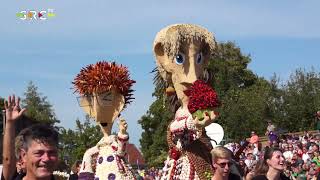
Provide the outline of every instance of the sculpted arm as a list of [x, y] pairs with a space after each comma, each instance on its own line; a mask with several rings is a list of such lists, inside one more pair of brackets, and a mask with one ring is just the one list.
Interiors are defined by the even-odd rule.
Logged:
[[128, 125], [126, 121], [123, 119], [121, 119], [119, 123], [119, 131], [117, 135], [118, 146], [116, 150], [117, 155], [122, 156], [124, 156], [126, 152], [126, 146], [128, 142], [129, 138], [129, 136], [127, 132]]

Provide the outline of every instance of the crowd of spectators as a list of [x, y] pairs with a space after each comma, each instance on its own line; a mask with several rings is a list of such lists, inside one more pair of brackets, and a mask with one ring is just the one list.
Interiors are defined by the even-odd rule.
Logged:
[[162, 170], [158, 168], [152, 167], [150, 168], [138, 169], [134, 170], [135, 176], [137, 180], [159, 180], [162, 175]]
[[[283, 174], [287, 177], [291, 179], [302, 179], [311, 180], [315, 179], [320, 178], [320, 155], [319, 151], [320, 139], [320, 133], [312, 134], [306, 131], [302, 135], [292, 134], [281, 135], [281, 136], [276, 138], [272, 137], [269, 140], [263, 147], [261, 142], [259, 142], [259, 137], [253, 131], [251, 134], [250, 142], [242, 152], [240, 155], [238, 163], [240, 168], [239, 169], [241, 175], [243, 179], [250, 180], [255, 174], [256, 167], [260, 164], [259, 163], [263, 158], [264, 153], [267, 148], [276, 148], [281, 149], [284, 160], [284, 169]], [[227, 148], [233, 152], [237, 152], [241, 146], [243, 142], [238, 143], [228, 143]]]
[[[275, 173], [272, 179], [313, 180], [320, 179], [320, 153], [319, 149], [320, 141], [320, 132], [312, 134], [306, 131], [301, 134], [287, 134], [279, 136], [275, 131], [275, 127], [270, 120], [265, 134], [268, 138], [268, 143], [263, 146], [258, 135], [252, 130], [250, 140], [237, 143], [229, 143], [225, 147], [216, 148], [212, 151], [214, 172], [212, 179], [225, 179], [239, 177], [246, 180], [256, 180], [269, 178], [271, 173], [269, 173], [272, 168], [264, 167], [267, 160], [271, 162], [267, 166], [281, 166], [281, 170]], [[58, 132], [53, 128], [47, 125], [39, 124], [31, 126], [23, 130], [17, 135], [15, 135], [15, 123], [22, 115], [25, 109], [21, 110], [19, 106], [20, 100], [14, 96], [9, 96], [8, 101], [5, 102], [6, 116], [7, 123], [5, 128], [4, 141], [5, 146], [3, 151], [4, 163], [1, 179], [52, 179], [54, 175], [63, 176], [69, 179], [78, 179], [78, 175], [81, 161], [78, 161], [73, 165], [71, 174], [63, 172], [54, 172], [58, 162]], [[149, 180], [157, 180], [161, 178], [163, 170], [152, 167], [149, 169], [132, 169], [135, 173], [136, 179]], [[235, 164], [236, 174], [230, 173], [229, 168]], [[277, 161], [271, 159], [275, 156], [279, 156]]]
[[[284, 169], [281, 174], [281, 176], [294, 180], [313, 180], [320, 179], [320, 153], [319, 149], [320, 141], [320, 133], [316, 133], [312, 134], [307, 131], [301, 134], [287, 134], [279, 136], [276, 133], [272, 132], [272, 137], [268, 136], [268, 141], [262, 144], [258, 135], [252, 130], [251, 135], [247, 142], [243, 141], [238, 143], [230, 143], [225, 146], [236, 155], [244, 144], [248, 143], [236, 161], [238, 174], [245, 180], [249, 180], [258, 175], [256, 171], [263, 162], [265, 151], [269, 149], [279, 149], [282, 153], [280, 154], [283, 158]], [[136, 175], [137, 179], [158, 180], [161, 176], [162, 170], [153, 167], [149, 169], [136, 170]], [[267, 132], [266, 135], [270, 135]]]

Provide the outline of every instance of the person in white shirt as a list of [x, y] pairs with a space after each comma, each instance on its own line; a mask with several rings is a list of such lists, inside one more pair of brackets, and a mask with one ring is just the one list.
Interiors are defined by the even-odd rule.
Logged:
[[253, 154], [252, 153], [248, 153], [247, 155], [247, 159], [245, 161], [246, 166], [249, 168], [251, 168], [252, 167], [254, 163]]
[[272, 124], [271, 120], [268, 120], [268, 124], [266, 133], [264, 134], [268, 136], [271, 132], [273, 132], [273, 134], [276, 128], [274, 124]]
[[310, 153], [312, 153], [312, 151], [308, 151], [306, 147], [303, 147], [303, 150], [302, 159], [305, 163], [306, 162], [309, 160], [310, 160], [309, 152]]
[[284, 151], [283, 155], [287, 161], [291, 161], [291, 160], [293, 156], [293, 148], [292, 144], [289, 144], [289, 145], [285, 147], [285, 153]]

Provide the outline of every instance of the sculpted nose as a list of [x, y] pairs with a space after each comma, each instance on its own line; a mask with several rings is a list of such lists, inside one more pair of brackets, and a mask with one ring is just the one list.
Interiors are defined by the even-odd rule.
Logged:
[[196, 81], [198, 78], [198, 76], [196, 72], [196, 67], [194, 63], [194, 61], [190, 61], [189, 72], [187, 76], [188, 81], [189, 80], [188, 82], [192, 83]]
[[197, 80], [199, 79], [200, 75], [198, 74], [197, 73], [195, 61], [194, 57], [189, 57], [188, 60], [188, 66], [185, 68], [187, 68], [185, 72], [186, 73], [185, 80], [184, 78], [183, 82], [192, 84], [193, 83]]
[[199, 54], [198, 44], [191, 43], [189, 49], [189, 50], [186, 56], [187, 64], [186, 76], [187, 80], [188, 83], [192, 83], [201, 78], [203, 74], [204, 67], [203, 66], [203, 61], [204, 61], [202, 56], [200, 56], [201, 59], [197, 61]]

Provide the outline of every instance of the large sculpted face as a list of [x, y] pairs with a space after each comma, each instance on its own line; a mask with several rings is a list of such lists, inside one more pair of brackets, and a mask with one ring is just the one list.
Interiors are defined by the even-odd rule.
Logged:
[[84, 96], [80, 98], [80, 104], [86, 113], [87, 113], [98, 122], [101, 124], [106, 123], [110, 124], [114, 122], [114, 120], [118, 117], [124, 106], [125, 102], [124, 96], [114, 90], [111, 91], [98, 94], [95, 93], [91, 96]]
[[[80, 73], [78, 73], [73, 82], [76, 93], [77, 91], [80, 95], [78, 101], [80, 105], [84, 110], [88, 114], [104, 127], [108, 127], [110, 131], [113, 123], [115, 119], [119, 116], [120, 112], [130, 103], [133, 98], [132, 95], [133, 90], [131, 88], [135, 81], [130, 78], [128, 69], [125, 66], [116, 64], [115, 62], [100, 61], [95, 64], [91, 64], [81, 69]], [[111, 126], [108, 126], [109, 123]]]
[[209, 60], [209, 55], [205, 53], [204, 49], [206, 45], [196, 40], [189, 43], [183, 44], [176, 55], [172, 57], [165, 53], [161, 44], [158, 44], [155, 48], [156, 55], [158, 63], [161, 64], [165, 71], [171, 75], [171, 80], [176, 91], [177, 95], [180, 100], [187, 100], [188, 97], [183, 93], [186, 89], [192, 85], [192, 83], [201, 78], [203, 74], [204, 68]]
[[[202, 78], [204, 73], [204, 69], [207, 64], [210, 57], [212, 49], [206, 40], [199, 38], [191, 36], [198, 33], [191, 33], [187, 31], [186, 39], [176, 38], [178, 42], [162, 42], [167, 40], [160, 40], [173, 38], [170, 36], [178, 36], [186, 31], [184, 25], [180, 25], [184, 28], [178, 28], [181, 26], [177, 25], [177, 28], [174, 26], [166, 31], [164, 30], [160, 31], [157, 36], [155, 41], [154, 48], [154, 53], [156, 57], [158, 68], [161, 75], [165, 80], [171, 82], [173, 85], [178, 97], [178, 99], [183, 101], [187, 100], [187, 96], [183, 92], [197, 80]], [[200, 32], [204, 31], [208, 32], [200, 27], [195, 26], [190, 26], [196, 30]], [[166, 47], [169, 45], [175, 46], [176, 50], [173, 52], [167, 52], [173, 49], [173, 47]], [[161, 38], [161, 33], [165, 34]], [[213, 38], [211, 42], [214, 42]], [[173, 44], [175, 43], [179, 46]], [[161, 32], [165, 31], [164, 33]]]

